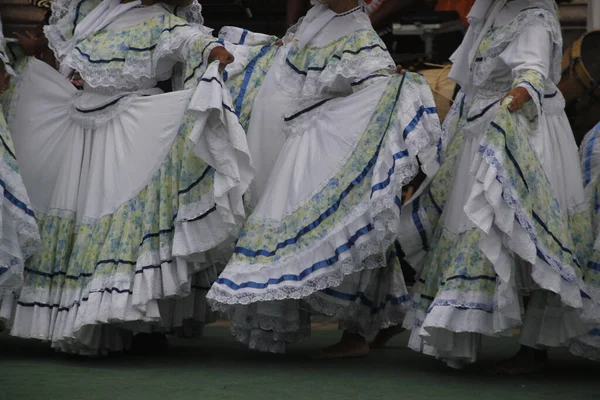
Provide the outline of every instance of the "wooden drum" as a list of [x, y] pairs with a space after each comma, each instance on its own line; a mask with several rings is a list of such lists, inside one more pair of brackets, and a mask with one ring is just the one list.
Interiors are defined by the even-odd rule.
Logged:
[[442, 66], [431, 64], [426, 64], [426, 66], [437, 67], [439, 68], [426, 69], [417, 71], [425, 77], [433, 93], [440, 121], [443, 122], [451, 107], [456, 93], [456, 83], [448, 78], [451, 66], [452, 65]]
[[593, 31], [586, 34], [575, 42], [564, 54], [562, 64], [563, 76], [558, 86], [566, 100], [566, 111], [572, 126], [578, 145], [586, 133], [600, 121], [600, 31]]

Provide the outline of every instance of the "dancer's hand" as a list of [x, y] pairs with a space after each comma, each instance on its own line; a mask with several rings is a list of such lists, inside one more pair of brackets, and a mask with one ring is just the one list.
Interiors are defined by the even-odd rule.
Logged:
[[411, 185], [406, 188], [402, 195], [402, 204], [406, 204], [407, 202], [411, 200], [414, 195], [416, 191], [416, 188], [413, 186]]
[[522, 109], [526, 102], [532, 98], [526, 88], [521, 87], [517, 87], [510, 92], [506, 97], [512, 97], [512, 101], [508, 106], [508, 110], [513, 113], [518, 111]]
[[405, 69], [404, 69], [402, 65], [397, 65], [396, 68], [396, 73], [400, 74], [404, 74], [408, 71]]
[[44, 45], [43, 40], [35, 36], [31, 32], [26, 32], [25, 35], [17, 34], [19, 33], [14, 33], [14, 34], [18, 40], [19, 45], [23, 48], [27, 55], [32, 56], [36, 55]]
[[208, 59], [209, 63], [218, 60], [219, 62], [219, 71], [222, 72], [226, 66], [232, 63], [235, 59], [233, 55], [226, 50], [222, 45], [213, 49], [210, 54]]

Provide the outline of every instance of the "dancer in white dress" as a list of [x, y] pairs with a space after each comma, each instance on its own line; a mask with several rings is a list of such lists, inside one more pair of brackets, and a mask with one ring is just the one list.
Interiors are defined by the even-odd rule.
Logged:
[[[40, 236], [29, 198], [21, 177], [10, 132], [5, 119], [4, 113], [0, 111], [0, 139], [2, 146], [0, 146], [0, 185], [1, 189], [0, 210], [0, 331], [11, 324], [14, 311], [23, 280], [23, 273], [25, 261], [29, 258], [40, 245]], [[8, 56], [1, 23], [0, 21], [0, 94], [4, 95], [4, 92], [8, 89], [9, 81], [15, 75]]]
[[275, 39], [236, 28], [226, 28], [220, 33], [237, 59], [228, 69], [228, 80], [242, 124], [248, 126], [249, 147], [256, 164], [256, 176], [251, 186], [248, 204], [252, 212], [237, 242], [234, 256], [207, 295], [214, 309], [230, 312], [235, 336], [254, 350], [284, 352], [286, 344], [298, 341], [309, 332], [308, 310], [337, 317], [347, 331], [342, 344], [332, 350], [333, 356], [364, 355], [368, 350], [365, 336], [402, 321], [409, 299], [398, 260], [391, 249], [397, 234], [402, 188], [419, 172], [419, 165], [430, 176], [437, 168], [437, 149], [441, 132], [431, 92], [423, 78], [415, 74], [397, 74], [394, 62], [357, 1], [331, 0], [315, 5], [301, 22], [277, 46]]
[[[567, 345], [588, 330], [589, 314], [600, 293], [589, 277], [590, 237], [590, 211], [585, 199], [575, 141], [564, 111], [564, 100], [556, 85], [561, 75], [562, 37], [554, 0], [477, 0], [469, 16], [471, 26], [461, 46], [454, 55], [451, 76], [463, 88], [445, 123], [444, 162], [427, 193], [403, 210], [402, 247], [415, 267], [423, 267], [414, 294], [414, 307], [404, 324], [412, 330], [409, 346], [417, 351], [445, 359], [453, 366], [475, 361], [481, 334], [493, 336], [512, 335], [515, 328], [521, 328], [521, 340], [525, 350], [520, 356], [537, 364], [538, 349]], [[524, 317], [521, 299], [529, 297]]]
[[[53, 2], [53, 15], [44, 33], [60, 64], [60, 73], [36, 59], [25, 60], [14, 92], [9, 123], [15, 133], [16, 156], [27, 161], [22, 173], [40, 222], [43, 247], [26, 266], [25, 279], [11, 333], [16, 336], [52, 341], [52, 346], [63, 351], [94, 355], [126, 348], [132, 333], [170, 330], [185, 327], [184, 321], [205, 322], [204, 294], [230, 255], [231, 242], [245, 217], [242, 199], [253, 173], [243, 129], [232, 110], [231, 100], [217, 69], [234, 59], [203, 27], [198, 3], [178, 11], [189, 20], [178, 18], [167, 4], [143, 5], [139, 2], [60, 0]], [[75, 70], [85, 82], [84, 90], [78, 91], [67, 78]], [[162, 94], [156, 83], [172, 78], [175, 91]]]

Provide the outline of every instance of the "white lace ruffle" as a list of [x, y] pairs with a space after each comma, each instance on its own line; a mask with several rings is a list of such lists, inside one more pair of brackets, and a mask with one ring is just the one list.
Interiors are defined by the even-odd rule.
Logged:
[[56, 24], [63, 18], [73, 9], [72, 5], [77, 0], [53, 0], [51, 6], [51, 14], [49, 22], [52, 25]]
[[[113, 88], [112, 94], [129, 91], [156, 87], [157, 82], [169, 79], [172, 72], [170, 68], [159, 67], [159, 63], [166, 62], [166, 59], [185, 52], [185, 46], [197, 37], [205, 35], [201, 31], [193, 27], [183, 27], [172, 31], [168, 34], [161, 35], [153, 51], [137, 52], [128, 52], [124, 63], [119, 63], [109, 67], [105, 64], [99, 64], [90, 63], [88, 59], [78, 53], [71, 52], [59, 62], [80, 73], [86, 84], [93, 88]], [[43, 28], [49, 43], [49, 47], [57, 54], [64, 52], [66, 42], [60, 26], [49, 25]]]
[[334, 86], [342, 80], [353, 82], [370, 75], [374, 71], [395, 71], [396, 67], [389, 54], [374, 50], [376, 54], [371, 51], [360, 52], [356, 54], [351, 53], [343, 55], [340, 59], [336, 58], [331, 58], [323, 70], [310, 70], [306, 72], [306, 75], [300, 74], [291, 68], [278, 68], [276, 77], [279, 87], [284, 91], [296, 94], [300, 92], [302, 96], [309, 97], [314, 97], [326, 93], [331, 90], [335, 90]]
[[188, 6], [184, 7], [177, 7], [173, 10], [175, 15], [183, 19], [192, 24], [199, 26], [204, 26], [204, 19], [202, 15], [202, 7], [198, 0], [193, 0], [192, 4]]
[[549, 33], [554, 44], [554, 49], [551, 62], [550, 75], [550, 80], [557, 84], [560, 80], [562, 71], [561, 69], [563, 41], [562, 40], [562, 31], [556, 15], [549, 11], [541, 8], [537, 8], [523, 11], [509, 24], [499, 29], [494, 35], [494, 40], [486, 50], [482, 61], [475, 63], [473, 70], [473, 81], [476, 86], [481, 86], [487, 81], [490, 75], [496, 68], [497, 57], [503, 52], [507, 45], [523, 32], [527, 27], [533, 24], [541, 24]]
[[593, 345], [583, 340], [578, 340], [573, 342], [569, 348], [570, 352], [575, 355], [595, 361], [600, 361], [600, 337], [596, 337]]

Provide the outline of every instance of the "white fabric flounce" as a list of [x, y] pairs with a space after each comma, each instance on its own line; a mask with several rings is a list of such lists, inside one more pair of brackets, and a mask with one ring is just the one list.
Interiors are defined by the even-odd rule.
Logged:
[[[373, 182], [390, 181], [384, 190], [376, 191], [372, 197], [361, 202], [332, 229], [327, 236], [311, 245], [298, 254], [269, 263], [258, 269], [256, 265], [248, 270], [243, 263], [231, 263], [220, 277], [234, 282], [257, 281], [267, 281], [271, 277], [298, 272], [297, 269], [331, 257], [331, 251], [344, 243], [364, 226], [373, 223], [375, 229], [354, 242], [352, 250], [324, 272], [306, 278], [298, 285], [293, 284], [258, 290], [231, 290], [225, 285], [215, 284], [207, 296], [216, 310], [227, 310], [229, 305], [239, 304], [244, 305], [257, 302], [288, 299], [303, 299], [320, 290], [341, 285], [346, 276], [368, 269], [385, 268], [385, 262], [372, 262], [371, 257], [378, 257], [392, 244], [397, 233], [399, 210], [397, 206], [397, 196], [418, 172], [417, 155], [428, 170], [427, 174], [434, 174], [437, 166], [436, 150], [440, 137], [439, 122], [436, 115], [421, 114], [419, 110], [421, 106], [433, 106], [433, 98], [428, 90], [405, 83], [398, 103], [400, 108], [396, 116], [396, 125], [391, 126], [378, 157], [374, 169]], [[423, 115], [410, 134], [414, 136], [414, 147], [410, 146], [411, 157], [396, 160], [393, 155], [408, 149], [407, 144], [402, 137], [402, 132], [416, 115]], [[380, 93], [381, 89], [374, 85], [371, 93]]]

